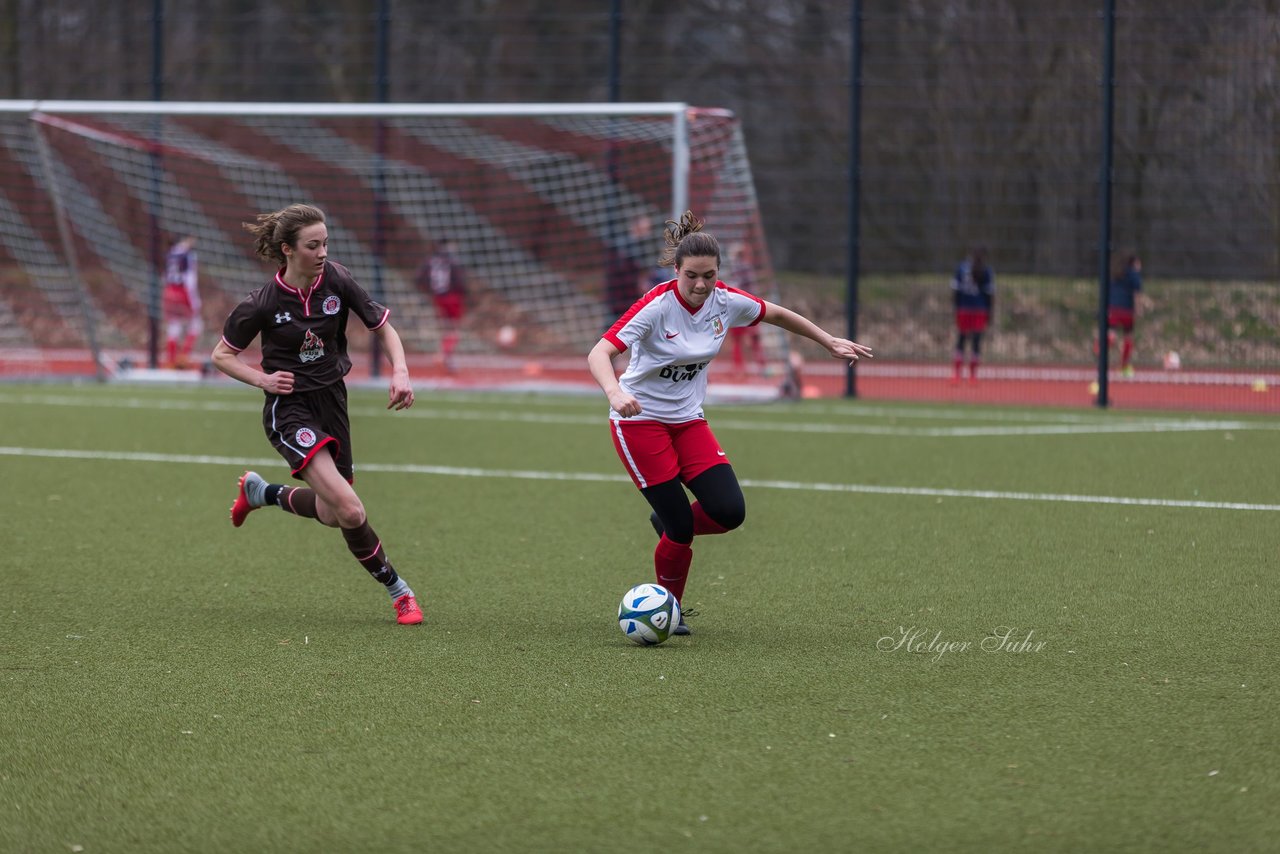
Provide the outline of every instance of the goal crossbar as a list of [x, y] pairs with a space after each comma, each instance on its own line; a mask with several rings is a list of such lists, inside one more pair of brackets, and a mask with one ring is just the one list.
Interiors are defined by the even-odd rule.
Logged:
[[50, 100], [0, 100], [0, 275], [18, 284], [0, 294], [28, 294], [0, 315], [21, 314], [14, 328], [32, 330], [20, 345], [149, 348], [153, 360], [164, 332], [160, 290], [165, 251], [184, 234], [198, 236], [204, 314], [211, 327], [265, 275], [239, 224], [296, 201], [314, 202], [327, 211], [334, 256], [349, 266], [370, 293], [392, 305], [410, 351], [430, 353], [454, 333], [435, 309], [425, 259], [438, 244], [449, 243], [469, 278], [461, 351], [491, 351], [498, 330], [520, 328], [519, 343], [501, 346], [550, 355], [580, 352], [600, 335], [607, 318], [640, 292], [637, 280], [658, 275], [662, 222], [692, 208], [723, 242], [725, 272], [753, 271], [735, 282], [769, 294], [772, 278], [740, 126], [732, 112], [674, 102], [546, 104], [307, 104]]

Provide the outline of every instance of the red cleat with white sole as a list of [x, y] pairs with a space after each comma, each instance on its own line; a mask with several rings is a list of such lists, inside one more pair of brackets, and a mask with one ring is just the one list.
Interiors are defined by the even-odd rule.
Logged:
[[404, 625], [420, 624], [423, 620], [423, 613], [413, 594], [407, 594], [394, 600], [393, 605], [397, 614], [397, 623]]
[[264, 480], [253, 471], [246, 471], [240, 478], [238, 482], [238, 491], [236, 499], [230, 509], [230, 517], [234, 527], [240, 527], [249, 513], [260, 508], [251, 503], [246, 492], [246, 485]]

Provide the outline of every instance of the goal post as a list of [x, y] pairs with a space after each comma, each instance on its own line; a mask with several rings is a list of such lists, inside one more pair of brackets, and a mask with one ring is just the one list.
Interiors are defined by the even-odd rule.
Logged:
[[[314, 203], [327, 212], [331, 258], [347, 266], [372, 295], [388, 304], [409, 353], [425, 364], [438, 352], [448, 323], [438, 315], [422, 265], [434, 248], [447, 240], [465, 276], [466, 295], [457, 353], [464, 360], [503, 354], [529, 358], [581, 357], [602, 332], [622, 297], [638, 298], [646, 276], [657, 277], [663, 223], [691, 208], [725, 249], [722, 278], [769, 297], [775, 288], [741, 129], [732, 112], [673, 103], [525, 104], [318, 104], [44, 101], [0, 101], [0, 319], [12, 315], [18, 340], [0, 346], [89, 348], [99, 364], [113, 360], [156, 361], [163, 259], [171, 243], [188, 235], [196, 238], [205, 331], [198, 352], [209, 352], [225, 315], [244, 295], [269, 281], [270, 268], [255, 257], [242, 223], [295, 202]], [[781, 342], [769, 338], [764, 349], [775, 362]], [[618, 284], [618, 270], [634, 271], [634, 281]], [[368, 347], [366, 336], [354, 335], [353, 348]]]

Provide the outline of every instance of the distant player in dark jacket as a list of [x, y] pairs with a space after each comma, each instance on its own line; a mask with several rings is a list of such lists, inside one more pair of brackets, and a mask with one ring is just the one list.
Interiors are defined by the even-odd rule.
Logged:
[[[759, 325], [733, 326], [729, 330], [733, 368], [740, 373], [748, 369], [747, 350], [751, 357], [750, 367], [754, 372], [763, 374], [765, 367], [765, 360], [762, 345]], [[744, 240], [731, 246], [729, 253], [732, 272], [735, 279], [735, 287], [748, 292], [754, 292], [756, 286], [754, 277], [753, 250], [749, 241]]]
[[448, 238], [439, 242], [435, 250], [420, 267], [417, 276], [419, 290], [431, 296], [436, 308], [443, 331], [441, 338], [441, 362], [446, 371], [453, 373], [453, 354], [459, 342], [462, 319], [465, 311], [466, 281], [464, 269], [456, 256], [454, 242]]
[[958, 382], [961, 378], [966, 339], [970, 342], [969, 381], [976, 381], [981, 355], [981, 338], [988, 325], [993, 307], [995, 286], [994, 273], [987, 263], [984, 249], [975, 249], [956, 269], [951, 285], [953, 297], [957, 337], [953, 358], [953, 382]]
[[[369, 524], [363, 504], [352, 486], [354, 472], [344, 376], [352, 369], [347, 352], [346, 323], [352, 313], [377, 337], [392, 367], [388, 409], [404, 410], [415, 402], [401, 340], [389, 322], [390, 310], [372, 299], [344, 267], [327, 259], [328, 234], [322, 210], [308, 205], [292, 205], [280, 211], [259, 215], [255, 224], [244, 224], [255, 237], [257, 255], [280, 266], [271, 281], [233, 308], [212, 356], [213, 365], [228, 376], [264, 391], [263, 425], [269, 441], [306, 487], [269, 483], [255, 472], [244, 472], [231, 511], [231, 522], [238, 528], [250, 512], [269, 505], [341, 530], [351, 554], [390, 594], [399, 624], [419, 624], [424, 617], [412, 590], [393, 568], [378, 537]], [[261, 370], [238, 357], [257, 337], [261, 342]]]
[[1142, 264], [1138, 255], [1129, 255], [1113, 269], [1108, 291], [1108, 347], [1114, 346], [1116, 337], [1115, 330], [1120, 330], [1123, 336], [1120, 365], [1121, 372], [1132, 376], [1133, 370], [1131, 362], [1133, 353], [1136, 306], [1136, 295], [1142, 289]]
[[604, 285], [605, 325], [606, 329], [642, 295], [655, 285], [668, 281], [674, 277], [674, 271], [655, 268], [647, 259], [651, 252], [650, 245], [653, 241], [652, 222], [648, 214], [638, 213], [631, 220], [625, 235], [620, 235], [617, 242], [607, 248]]

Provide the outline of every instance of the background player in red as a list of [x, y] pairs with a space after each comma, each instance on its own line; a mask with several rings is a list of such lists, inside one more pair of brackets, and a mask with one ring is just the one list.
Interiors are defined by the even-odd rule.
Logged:
[[454, 242], [443, 238], [419, 269], [417, 279], [419, 289], [432, 298], [443, 329], [441, 341], [441, 362], [447, 372], [452, 373], [454, 368], [453, 355], [459, 341], [462, 320], [465, 309], [466, 286], [464, 269], [456, 257]]
[[[1127, 256], [1113, 268], [1108, 291], [1108, 347], [1114, 346], [1117, 329], [1123, 334], [1120, 364], [1121, 371], [1127, 376], [1133, 375], [1132, 361], [1136, 308], [1136, 294], [1142, 290], [1141, 260], [1136, 254]], [[1098, 349], [1095, 341], [1095, 356]]]
[[[750, 367], [757, 373], [764, 373], [765, 362], [759, 326], [754, 324], [749, 326], [733, 327], [730, 331], [732, 350], [732, 362], [735, 370], [741, 373], [746, 371], [748, 366], [746, 355], [749, 350], [751, 357]], [[754, 287], [754, 273], [753, 252], [749, 240], [742, 240], [730, 248], [729, 256], [734, 280], [739, 288], [746, 291], [752, 291]]]
[[198, 288], [198, 268], [195, 248], [196, 240], [194, 236], [186, 236], [176, 242], [168, 251], [165, 267], [165, 285], [163, 297], [163, 308], [166, 330], [166, 358], [168, 367], [185, 367], [198, 337], [203, 330], [201, 314], [201, 301]]
[[[388, 320], [391, 311], [371, 298], [345, 268], [327, 259], [328, 234], [323, 212], [314, 206], [296, 204], [279, 211], [258, 215], [256, 223], [243, 225], [255, 237], [257, 255], [280, 266], [271, 282], [248, 296], [230, 313], [212, 357], [213, 364], [226, 375], [264, 391], [263, 425], [270, 442], [290, 466], [293, 476], [307, 483], [307, 488], [269, 483], [252, 470], [242, 475], [230, 515], [237, 528], [253, 510], [270, 505], [341, 530], [351, 554], [390, 593], [399, 624], [420, 624], [423, 615], [412, 590], [390, 564], [380, 540], [367, 521], [364, 506], [352, 486], [354, 474], [344, 376], [352, 369], [347, 352], [346, 323], [352, 313], [377, 336], [392, 367], [388, 409], [403, 410], [415, 402], [401, 340]], [[261, 338], [261, 371], [238, 358], [257, 336]]]
[[981, 355], [981, 338], [988, 324], [993, 306], [995, 286], [994, 274], [986, 261], [985, 250], [979, 248], [972, 251], [968, 257], [957, 266], [951, 285], [953, 292], [957, 338], [953, 358], [953, 382], [958, 382], [961, 377], [966, 338], [970, 343], [969, 377], [971, 381], [976, 381]]
[[[620, 236], [618, 244], [609, 248], [607, 252], [604, 287], [606, 323], [610, 324], [653, 284], [658, 283], [651, 274], [653, 269], [645, 260], [646, 255], [652, 258], [652, 220], [645, 213], [637, 213], [629, 223], [626, 234]], [[667, 275], [661, 281], [671, 277]]]
[[[731, 464], [710, 429], [701, 408], [707, 391], [707, 366], [720, 350], [731, 327], [766, 322], [817, 342], [835, 358], [854, 360], [872, 353], [868, 347], [829, 334], [803, 316], [719, 281], [720, 246], [692, 213], [686, 212], [679, 222], [667, 221], [662, 266], [673, 266], [677, 278], [644, 294], [609, 328], [587, 356], [589, 370], [609, 401], [611, 430], [615, 449], [632, 479], [652, 508], [651, 520], [660, 537], [653, 556], [657, 581], [682, 600], [691, 560], [694, 535], [723, 533], [743, 524], [746, 503]], [[620, 378], [615, 375], [611, 361], [623, 351], [630, 351], [630, 365]], [[683, 620], [674, 633], [690, 634]], [[685, 487], [698, 499], [691, 505]]]

